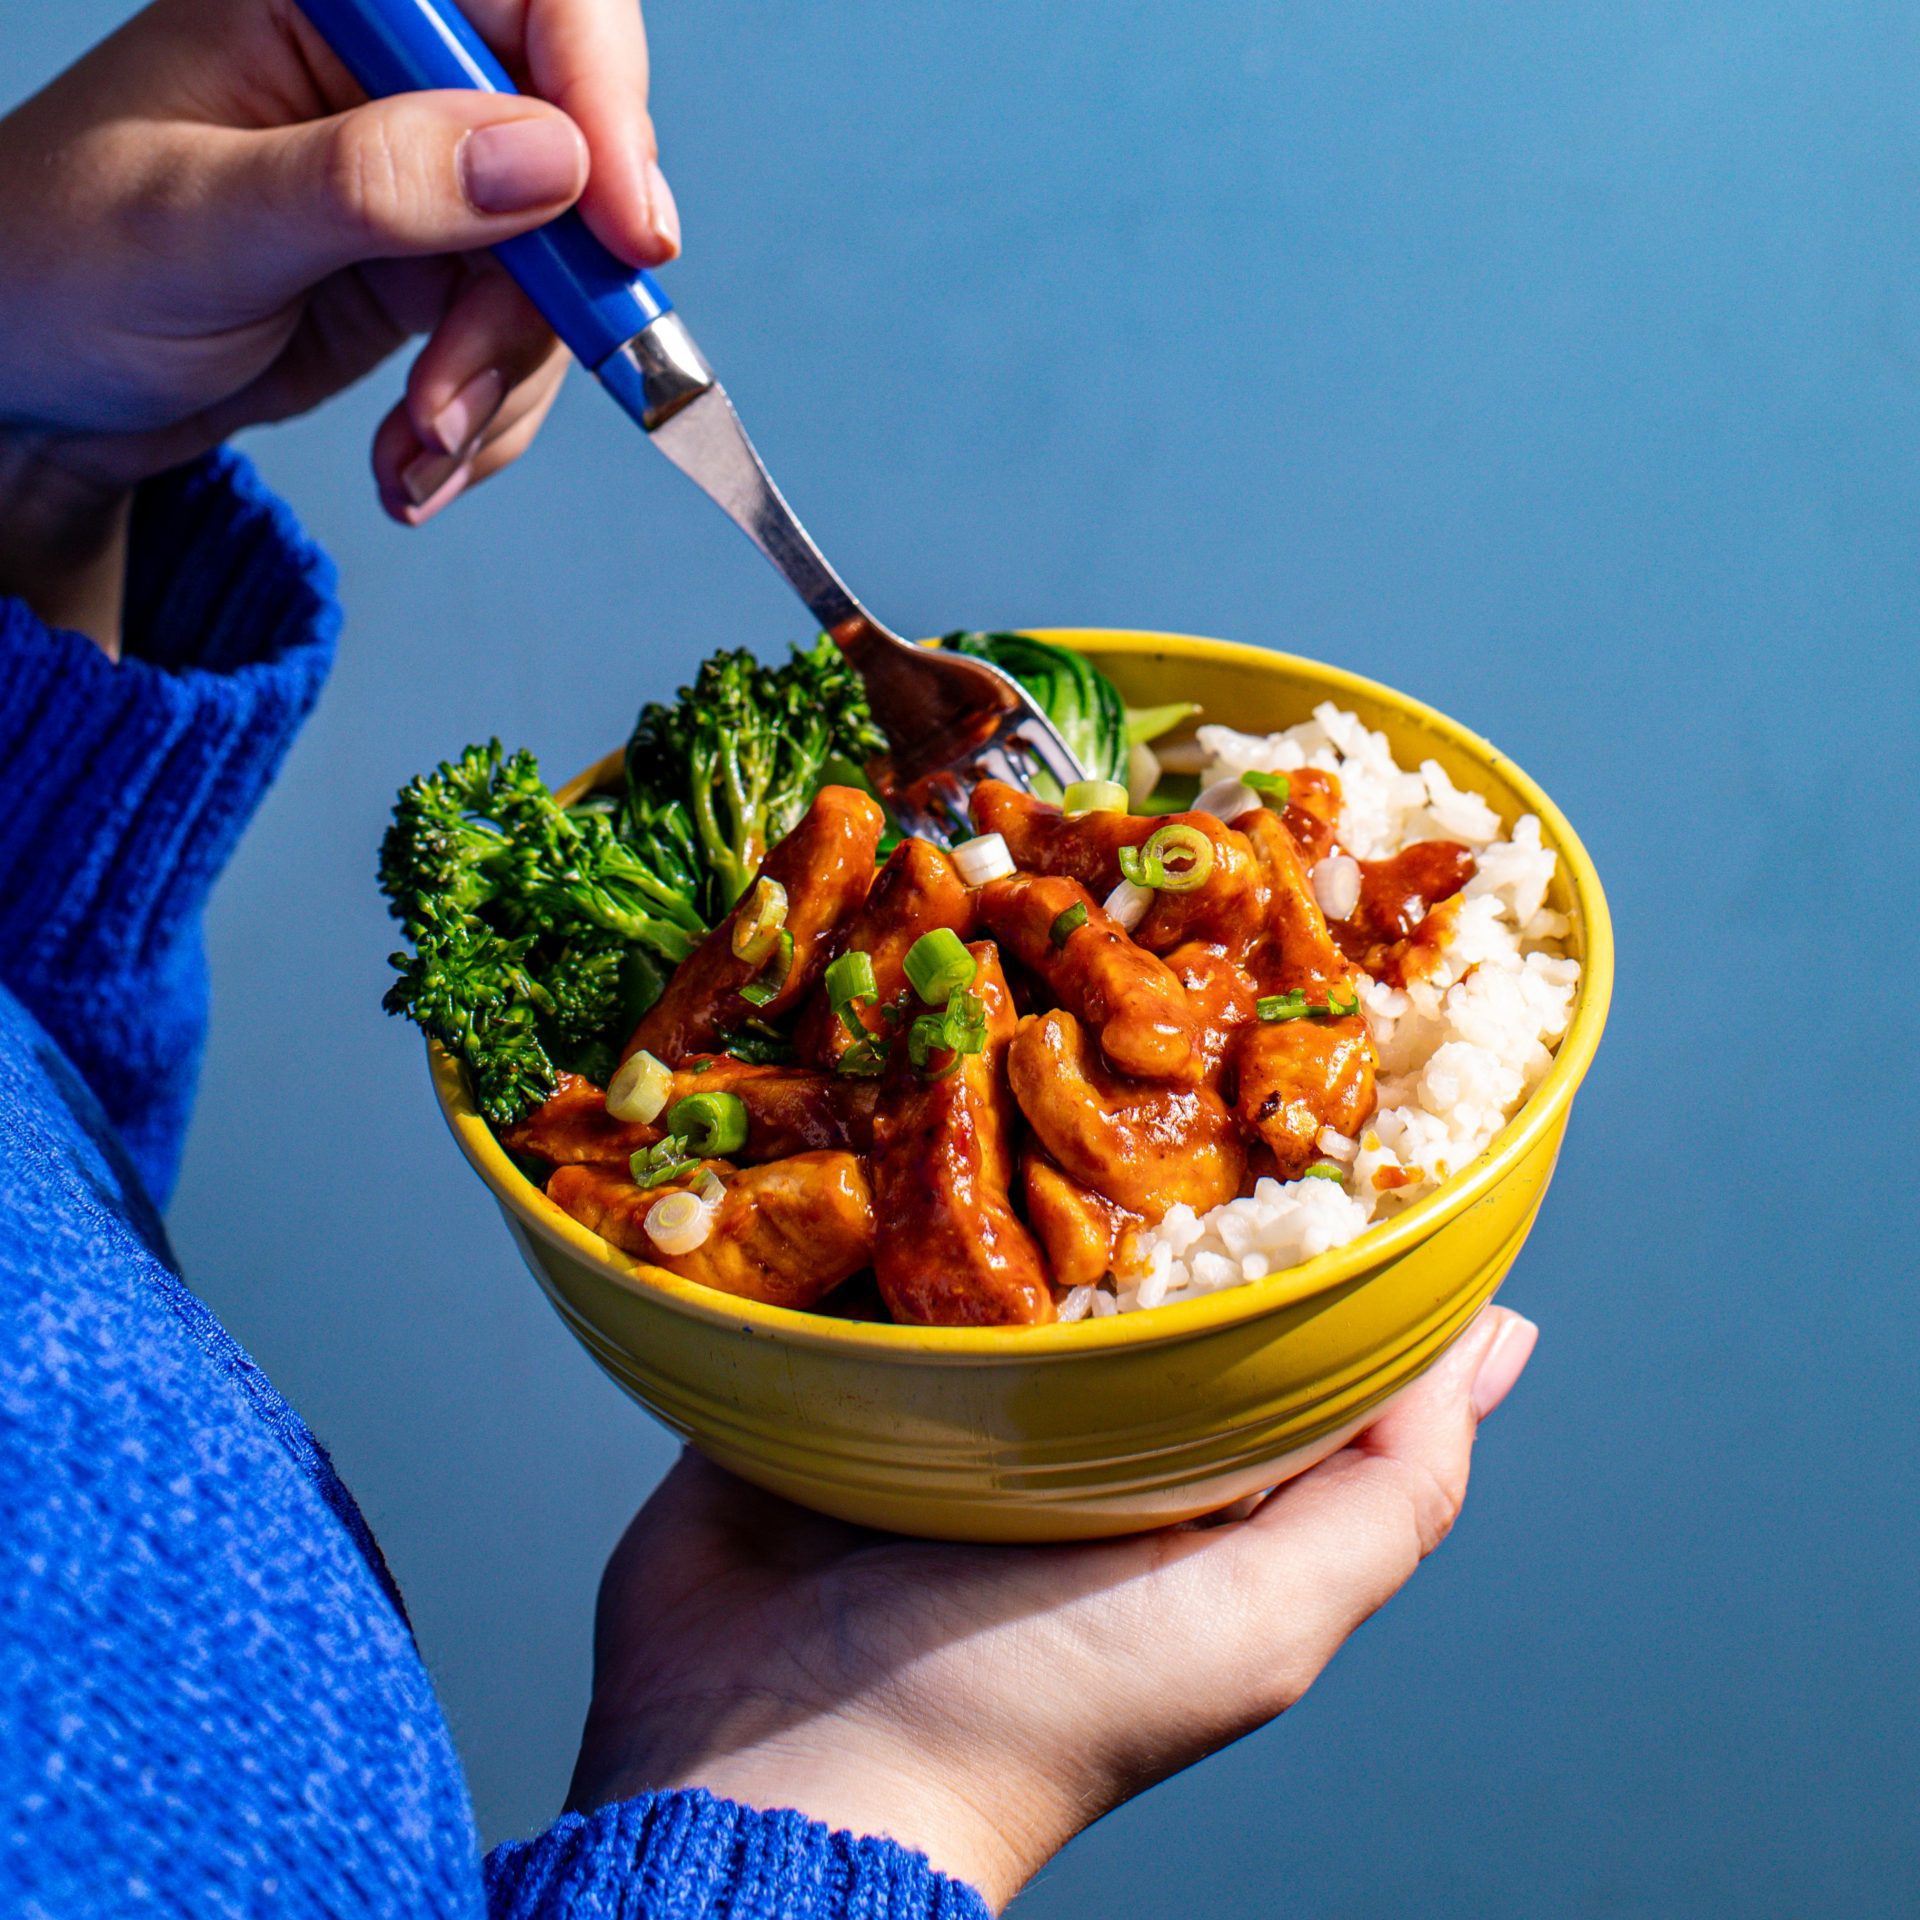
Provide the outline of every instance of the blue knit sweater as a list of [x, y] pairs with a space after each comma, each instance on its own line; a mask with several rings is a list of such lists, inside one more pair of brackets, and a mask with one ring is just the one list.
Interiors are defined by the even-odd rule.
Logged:
[[324, 680], [338, 622], [330, 567], [240, 460], [225, 454], [145, 488], [136, 509], [124, 662], [0, 599], [0, 1914], [74, 1920], [94, 1914], [552, 1916], [701, 1920], [981, 1920], [978, 1896], [899, 1847], [691, 1792], [645, 1795], [481, 1858], [455, 1752], [383, 1560], [321, 1446], [178, 1276], [156, 1208], [172, 1185], [206, 1025], [206, 982], [199, 921], [210, 887]]

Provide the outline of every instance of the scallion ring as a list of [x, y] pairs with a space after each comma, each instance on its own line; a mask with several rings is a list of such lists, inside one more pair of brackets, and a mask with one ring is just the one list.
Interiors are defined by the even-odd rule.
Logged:
[[1307, 1167], [1301, 1177], [1323, 1179], [1344, 1183], [1345, 1171], [1330, 1161], [1319, 1161]]
[[699, 1160], [688, 1157], [684, 1143], [670, 1137], [651, 1147], [637, 1151], [629, 1159], [630, 1175], [640, 1188], [648, 1189], [681, 1180], [698, 1171]]
[[830, 1007], [837, 1013], [860, 1000], [872, 1001], [878, 998], [878, 987], [871, 954], [855, 948], [837, 957], [825, 970], [824, 983]]
[[1110, 780], [1088, 780], [1071, 783], [1066, 789], [1061, 802], [1064, 817], [1070, 821], [1097, 812], [1126, 813], [1128, 806], [1128, 790], [1123, 784]]
[[703, 1245], [713, 1230], [714, 1212], [694, 1192], [681, 1192], [663, 1197], [650, 1208], [645, 1218], [646, 1231], [661, 1252], [670, 1256], [687, 1255]]
[[954, 992], [969, 987], [977, 974], [977, 962], [953, 929], [940, 927], [920, 936], [907, 951], [902, 965], [908, 980], [921, 1000], [931, 1006], [943, 1006]]
[[1286, 808], [1290, 795], [1290, 780], [1283, 774], [1256, 771], [1245, 771], [1238, 777], [1244, 786], [1261, 796], [1270, 808], [1276, 811]]
[[1157, 876], [1147, 883], [1161, 891], [1184, 892], [1201, 887], [1213, 869], [1215, 852], [1212, 840], [1198, 828], [1175, 821], [1158, 828], [1141, 851], [1149, 870], [1157, 870]]
[[783, 927], [775, 934], [775, 943], [765, 964], [757, 974], [738, 989], [740, 998], [757, 1008], [771, 1003], [785, 986], [793, 964], [795, 944], [792, 932]]
[[605, 1102], [609, 1116], [625, 1122], [646, 1124], [656, 1119], [666, 1104], [671, 1091], [672, 1075], [669, 1069], [651, 1053], [643, 1049], [617, 1067], [607, 1086]]
[[788, 914], [788, 894], [783, 885], [762, 875], [757, 880], [736, 912], [730, 938], [731, 951], [736, 958], [758, 965], [772, 954]]
[[667, 1127], [670, 1135], [690, 1152], [702, 1159], [734, 1153], [747, 1143], [750, 1119], [744, 1101], [735, 1093], [719, 1092], [688, 1095], [677, 1102], [667, 1112]]
[[1073, 933], [1088, 923], [1089, 909], [1086, 901], [1078, 901], [1063, 911], [1055, 918], [1050, 928], [1050, 942], [1055, 949], [1063, 948]]

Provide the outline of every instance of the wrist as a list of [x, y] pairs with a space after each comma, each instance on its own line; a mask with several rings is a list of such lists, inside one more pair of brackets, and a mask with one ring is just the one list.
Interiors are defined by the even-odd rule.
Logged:
[[113, 659], [119, 656], [132, 495], [131, 488], [95, 481], [61, 464], [37, 435], [0, 432], [0, 594], [22, 598], [46, 624], [85, 633]]
[[1075, 1829], [1040, 1796], [1012, 1791], [1010, 1771], [994, 1761], [982, 1769], [939, 1764], [937, 1756], [865, 1730], [836, 1726], [775, 1734], [746, 1745], [704, 1754], [599, 1766], [584, 1752], [569, 1805], [580, 1812], [648, 1792], [697, 1788], [759, 1810], [789, 1809], [836, 1831], [886, 1839], [925, 1856], [935, 1870], [974, 1888], [997, 1914]]

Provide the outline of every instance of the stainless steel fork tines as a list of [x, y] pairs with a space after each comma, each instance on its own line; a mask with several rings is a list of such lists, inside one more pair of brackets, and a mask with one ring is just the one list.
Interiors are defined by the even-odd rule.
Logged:
[[977, 658], [914, 645], [876, 621], [834, 572], [771, 480], [724, 390], [676, 313], [664, 314], [625, 347], [641, 403], [634, 409], [655, 445], [714, 500], [774, 564], [861, 676], [889, 751], [873, 769], [877, 786], [906, 831], [949, 844], [968, 835], [967, 795], [975, 781], [992, 777], [1031, 791], [1042, 771], [1063, 789], [1086, 774], [1058, 732], [1011, 675]]

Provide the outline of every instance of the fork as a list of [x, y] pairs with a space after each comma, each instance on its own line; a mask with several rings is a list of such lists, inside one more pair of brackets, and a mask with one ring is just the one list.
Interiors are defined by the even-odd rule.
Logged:
[[[1031, 792], [1041, 770], [1063, 790], [1087, 774], [1043, 712], [1011, 675], [981, 659], [915, 645], [876, 621], [833, 570], [778, 490], [691, 333], [652, 277], [615, 259], [574, 211], [496, 248], [495, 254], [563, 341], [664, 454], [718, 504], [780, 572], [861, 677], [888, 749], [868, 771], [904, 831], [948, 845], [970, 833], [966, 798], [975, 780], [994, 777]], [[445, 88], [515, 93], [511, 79], [452, 0], [299, 0], [308, 19], [371, 96]]]

